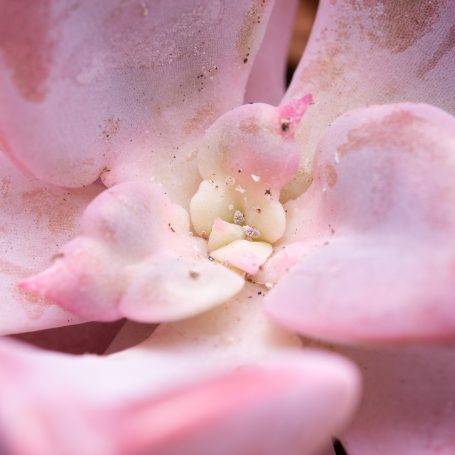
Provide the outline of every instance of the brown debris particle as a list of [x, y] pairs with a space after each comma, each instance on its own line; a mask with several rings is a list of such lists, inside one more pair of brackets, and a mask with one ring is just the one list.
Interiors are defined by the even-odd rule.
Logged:
[[236, 49], [238, 54], [245, 64], [247, 63], [250, 52], [255, 40], [255, 33], [260, 23], [268, 2], [261, 0], [253, 0], [251, 7], [247, 11], [237, 36], [236, 45]]
[[101, 135], [104, 139], [109, 141], [110, 140], [115, 136], [118, 131], [120, 127], [120, 119], [118, 118], [110, 117], [105, 120], [103, 125], [101, 126], [100, 124], [101, 131]]
[[282, 132], [287, 132], [289, 130], [291, 121], [290, 120], [289, 118], [285, 119], [282, 119], [281, 122], [281, 128]]

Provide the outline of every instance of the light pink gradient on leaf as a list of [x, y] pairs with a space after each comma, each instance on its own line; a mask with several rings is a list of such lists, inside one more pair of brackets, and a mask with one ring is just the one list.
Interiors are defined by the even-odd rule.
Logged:
[[455, 87], [455, 74], [453, 68], [455, 57], [455, 3], [451, 0], [425, 1], [391, 0], [321, 0], [309, 41], [282, 104], [308, 93], [313, 93], [315, 105], [302, 122], [297, 135], [298, 141], [302, 148], [300, 172], [284, 193], [287, 198], [296, 198], [311, 183], [311, 163], [318, 143], [327, 127], [339, 116], [352, 109], [375, 104], [395, 103], [404, 101], [429, 103], [455, 115], [455, 101], [453, 95]]
[[[455, 319], [453, 308], [455, 289], [455, 155], [455, 119], [437, 108], [414, 103], [372, 107], [350, 112], [339, 118], [327, 131], [319, 146], [315, 161], [313, 186], [298, 199], [288, 204], [288, 228], [282, 241], [284, 249], [278, 250], [268, 272], [277, 275], [273, 265], [284, 271], [289, 270], [267, 297], [268, 312], [272, 317], [305, 334], [343, 342], [437, 341], [455, 337]], [[287, 244], [301, 245], [300, 256], [289, 257], [286, 252]], [[280, 263], [280, 254], [287, 267]]]
[[[448, 455], [454, 451], [453, 356], [449, 348], [415, 348], [415, 343], [438, 343], [454, 339], [455, 251], [455, 119], [437, 107], [453, 113], [455, 4], [449, 0], [423, 2], [378, 0], [322, 0], [310, 43], [280, 107], [258, 104], [240, 106], [245, 98], [278, 103], [284, 55], [294, 1], [241, 0], [233, 4], [223, 1], [46, 1], [0, 0], [0, 146], [23, 171], [55, 184], [79, 187], [101, 178], [110, 188], [91, 202], [103, 187], [97, 184], [78, 190], [64, 190], [21, 175], [2, 158], [1, 193], [5, 202], [1, 224], [3, 238], [0, 291], [9, 296], [1, 306], [1, 332], [31, 330], [89, 319], [114, 320], [125, 316], [140, 321], [166, 321], [158, 326], [125, 322], [105, 356], [71, 356], [30, 348], [10, 340], [0, 341], [0, 449], [19, 455], [271, 454], [321, 453], [333, 434], [341, 438], [350, 455], [399, 454]], [[225, 178], [234, 175], [240, 194], [269, 195], [274, 202], [300, 196], [286, 205], [286, 231], [273, 256], [256, 278], [268, 288], [277, 283], [268, 296], [263, 286], [246, 282], [226, 268], [208, 261], [205, 241], [192, 236], [186, 209], [202, 178]], [[393, 349], [330, 348], [359, 362], [367, 384], [358, 419], [347, 427], [359, 399], [360, 381], [356, 368], [348, 360], [306, 349], [312, 342], [290, 331], [347, 344], [396, 345]], [[426, 102], [438, 107], [421, 104], [371, 105], [401, 101]], [[103, 344], [119, 329], [108, 326]], [[25, 278], [45, 268], [55, 253], [53, 265], [41, 274]], [[49, 299], [79, 315], [70, 317]], [[271, 28], [260, 46], [271, 11]], [[22, 280], [22, 295], [15, 285]]]
[[245, 105], [232, 110], [220, 117], [207, 131], [204, 139], [198, 149], [198, 163], [201, 176], [206, 179], [225, 177], [231, 177], [243, 187], [248, 189], [257, 188], [262, 190], [268, 188], [280, 190], [293, 176], [297, 172], [300, 153], [299, 148], [295, 141], [294, 132], [312, 101], [312, 96], [307, 94], [279, 108], [261, 103], [257, 103]]
[[291, 454], [310, 453], [326, 443], [331, 434], [346, 424], [357, 404], [359, 392], [359, 379], [355, 368], [343, 359], [328, 354], [312, 352], [301, 353], [297, 339], [271, 324], [259, 311], [262, 298], [256, 294], [257, 288], [250, 286], [243, 295], [228, 305], [190, 320], [160, 326], [148, 340], [135, 348], [107, 357], [75, 357], [43, 352], [4, 341], [1, 346], [0, 389], [1, 401], [0, 418], [4, 442], [20, 455], [70, 455], [83, 452], [89, 454], [181, 453], [182, 447], [188, 454], [219, 453], [274, 453], [281, 447]]
[[20, 283], [21, 289], [31, 292], [49, 300], [85, 318], [106, 321], [127, 317], [144, 322], [162, 322], [191, 316], [220, 304], [236, 294], [243, 287], [243, 279], [223, 266], [209, 261], [205, 241], [191, 235], [188, 216], [184, 209], [172, 203], [158, 186], [145, 182], [129, 182], [111, 188], [105, 191], [89, 205], [83, 216], [80, 235], [70, 242], [60, 251], [51, 267], [39, 274], [28, 278]]
[[88, 0], [70, 3], [53, 0], [36, 2], [1, 0], [0, 5], [0, 133], [8, 142], [7, 151], [34, 175], [51, 183], [74, 187], [94, 182], [100, 175], [108, 187], [127, 180], [154, 177], [166, 186], [175, 201], [186, 205], [198, 182], [194, 150], [205, 129], [224, 112], [241, 104], [252, 63], [264, 33], [274, 2], [241, 0], [231, 7], [229, 2], [200, 0], [188, 2], [103, 0], [95, 3]]
[[293, 28], [298, 1], [296, 0], [275, 0], [274, 5], [261, 46], [257, 54], [246, 86], [245, 103], [254, 102], [268, 103], [274, 105], [279, 104], [285, 92], [285, 82], [287, 62], [287, 54]]
[[1, 236], [0, 269], [0, 290], [1, 294], [0, 315], [0, 334], [16, 333], [36, 330], [76, 323], [82, 320], [51, 303], [26, 292], [17, 289], [17, 283], [32, 273], [36, 273], [48, 266], [53, 255], [57, 254], [58, 250], [76, 234], [79, 228], [81, 215], [86, 206], [103, 188], [100, 184], [77, 190], [60, 188], [45, 184], [31, 177], [25, 176], [13, 166], [0, 151], [0, 182], [1, 204], [0, 228]]

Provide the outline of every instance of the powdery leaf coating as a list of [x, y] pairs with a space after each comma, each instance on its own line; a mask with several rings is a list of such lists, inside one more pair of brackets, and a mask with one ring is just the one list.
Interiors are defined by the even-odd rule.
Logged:
[[[321, 338], [347, 342], [438, 341], [455, 336], [455, 316], [453, 310], [455, 290], [455, 244], [453, 236], [455, 225], [455, 119], [439, 109], [427, 105], [405, 104], [378, 106], [350, 112], [338, 119], [327, 131], [320, 144], [314, 167], [314, 182], [309, 191], [287, 206], [288, 214], [287, 231], [281, 242], [297, 251], [296, 242], [301, 244], [300, 255], [287, 255], [286, 250], [278, 250], [273, 261], [280, 271], [287, 272], [267, 297], [268, 313], [275, 319], [300, 332]], [[262, 279], [266, 281], [276, 272], [272, 267]]]
[[36, 176], [51, 183], [74, 187], [94, 182], [100, 175], [108, 187], [124, 181], [154, 176], [165, 185], [175, 201], [186, 206], [198, 182], [194, 150], [205, 129], [224, 112], [242, 103], [246, 82], [273, 5], [270, 0], [239, 0], [234, 7], [222, 0], [167, 1], [132, 1], [114, 0], [66, 2], [51, 0], [37, 2], [0, 0], [0, 134], [3, 148]]
[[144, 182], [131, 182], [119, 185], [104, 192], [89, 205], [82, 220], [81, 234], [62, 248], [51, 267], [38, 275], [26, 279], [20, 284], [21, 288], [45, 298], [85, 318], [108, 321], [124, 317], [147, 322], [160, 322], [191, 316], [221, 303], [236, 294], [243, 287], [243, 280], [233, 272], [220, 265], [209, 262], [205, 241], [190, 235], [187, 211], [170, 201], [156, 185]]
[[[5, 443], [15, 453], [39, 455], [79, 455], [82, 448], [87, 455], [155, 453], [175, 454], [184, 452], [189, 454], [276, 453], [278, 447], [290, 454], [311, 453], [344, 425], [354, 410], [358, 400], [359, 380], [356, 370], [349, 362], [332, 355], [290, 349], [299, 344], [297, 340], [272, 325], [258, 311], [262, 297], [244, 301], [255, 289], [252, 285], [242, 297], [221, 308], [187, 321], [160, 326], [150, 339], [136, 348], [106, 357], [85, 356], [76, 358], [62, 355], [45, 353], [3, 341], [0, 350], [0, 392], [2, 403], [0, 418]], [[79, 444], [67, 433], [67, 428], [78, 429], [73, 434]], [[27, 422], [27, 437], [24, 438], [24, 422]], [[263, 432], [267, 437], [258, 438]]]
[[24, 175], [14, 167], [0, 151], [0, 204], [1, 208], [0, 225], [1, 238], [0, 255], [0, 291], [1, 295], [0, 314], [0, 335], [31, 331], [81, 322], [81, 319], [46, 300], [16, 289], [17, 282], [31, 274], [36, 273], [48, 266], [52, 256], [56, 254], [61, 246], [77, 233], [82, 213], [86, 206], [104, 187], [97, 185], [92, 185], [86, 188], [77, 190], [60, 188], [45, 184], [32, 177]]
[[452, 68], [455, 57], [455, 3], [451, 0], [417, 1], [399, 0], [321, 0], [310, 39], [282, 104], [307, 93], [313, 93], [315, 104], [303, 121], [296, 137], [302, 149], [300, 172], [294, 182], [285, 188], [283, 196], [287, 198], [296, 198], [311, 182], [312, 159], [317, 145], [327, 126], [339, 116], [352, 109], [375, 104], [395, 103], [406, 101], [430, 103], [455, 115], [455, 103], [452, 95], [455, 88], [455, 73]]

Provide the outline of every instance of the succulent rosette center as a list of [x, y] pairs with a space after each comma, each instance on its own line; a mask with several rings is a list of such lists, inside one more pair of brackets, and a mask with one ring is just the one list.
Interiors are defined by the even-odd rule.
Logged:
[[296, 173], [299, 166], [300, 150], [294, 138], [295, 130], [312, 99], [309, 94], [289, 104], [278, 108], [259, 103], [241, 106], [220, 117], [207, 131], [198, 151], [198, 168], [203, 179], [190, 204], [191, 221], [196, 234], [208, 240], [210, 258], [251, 276], [257, 273], [273, 252], [273, 244], [283, 236], [286, 228], [286, 212], [280, 201], [280, 190]]
[[80, 234], [62, 248], [49, 268], [22, 281], [19, 285], [21, 289], [57, 304], [83, 318], [108, 321], [124, 317], [144, 322], [162, 322], [188, 318], [224, 303], [240, 292], [244, 285], [244, 274], [253, 277], [272, 254], [273, 244], [283, 236], [286, 226], [285, 211], [279, 199], [281, 189], [298, 171], [300, 152], [294, 138], [294, 131], [312, 98], [308, 95], [285, 106], [276, 108], [265, 104], [249, 104], [232, 110], [218, 119], [206, 132], [198, 147], [198, 164], [202, 182], [190, 202], [190, 213], [172, 201], [163, 188], [150, 181], [125, 182], [112, 187], [103, 192], [89, 204], [82, 217]]

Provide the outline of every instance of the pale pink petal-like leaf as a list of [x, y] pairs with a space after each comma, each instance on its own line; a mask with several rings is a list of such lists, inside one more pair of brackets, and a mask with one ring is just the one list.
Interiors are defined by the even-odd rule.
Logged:
[[[80, 453], [102, 455], [151, 453], [176, 454], [184, 452], [189, 454], [234, 453], [242, 454], [253, 453], [274, 454], [281, 448], [290, 454], [311, 453], [326, 441], [333, 432], [339, 432], [353, 412], [358, 400], [359, 378], [353, 365], [337, 356], [290, 348], [299, 344], [296, 339], [274, 327], [258, 312], [262, 298], [256, 294], [257, 287], [250, 286], [242, 297], [224, 307], [190, 320], [159, 327], [148, 341], [134, 349], [106, 357], [85, 356], [76, 358], [53, 353], [46, 353], [5, 342], [0, 347], [0, 382], [1, 386], [0, 433], [14, 455], [71, 455]], [[254, 298], [248, 299], [248, 293], [255, 293]]]
[[52, 257], [64, 243], [68, 241], [79, 230], [80, 216], [87, 205], [102, 189], [102, 185], [93, 185], [79, 190], [65, 189], [44, 184], [33, 178], [25, 176], [13, 166], [7, 158], [0, 153], [0, 203], [1, 207], [0, 226], [1, 237], [0, 270], [0, 291], [2, 296], [0, 307], [0, 334], [6, 334], [31, 331], [81, 322], [81, 319], [44, 300], [17, 289], [17, 283], [32, 273], [36, 273], [49, 265]]
[[237, 293], [243, 287], [243, 278], [221, 265], [209, 260], [205, 241], [192, 235], [190, 231], [188, 215], [182, 207], [172, 203], [159, 187], [149, 182], [130, 182], [118, 185], [105, 191], [89, 205], [83, 216], [80, 235], [64, 246], [56, 257], [52, 266], [40, 274], [28, 278], [21, 282], [20, 287], [49, 300], [85, 318], [108, 321], [126, 317], [143, 322], [160, 322], [188, 317], [222, 303]]
[[417, 454], [422, 455], [452, 455], [455, 451], [455, 434], [454, 430], [455, 414], [455, 355], [452, 348], [424, 348], [411, 347], [403, 349], [348, 349], [340, 351], [359, 364], [365, 381], [363, 399], [360, 409], [352, 425], [340, 437], [349, 455]]
[[285, 82], [288, 46], [290, 41], [297, 8], [297, 0], [275, 0], [275, 2], [261, 46], [256, 56], [246, 89], [245, 99], [245, 103], [254, 102], [260, 102], [274, 105], [278, 105], [285, 92]]
[[241, 104], [251, 66], [263, 36], [273, 4], [270, 0], [238, 0], [234, 6], [225, 1], [198, 0], [174, 2], [145, 0], [141, 1], [112, 0], [68, 2], [49, 0], [37, 2], [2, 0], [0, 6], [0, 133], [4, 140], [3, 148], [40, 179], [65, 186], [76, 187], [95, 181], [100, 175], [108, 187], [123, 181], [154, 176], [167, 187], [176, 202], [187, 204], [198, 182], [194, 150], [205, 129], [222, 113]]
[[263, 281], [273, 281], [289, 270], [267, 297], [269, 314], [293, 329], [318, 337], [346, 342], [375, 342], [438, 341], [455, 336], [455, 236], [455, 119], [443, 111], [429, 105], [404, 103], [394, 105], [376, 106], [347, 113], [330, 126], [320, 144], [315, 161], [313, 186], [298, 199], [287, 204], [287, 231], [275, 256], [263, 271]]
[[308, 93], [314, 94], [315, 104], [303, 121], [297, 137], [302, 147], [301, 174], [287, 189], [286, 196], [296, 198], [311, 181], [311, 163], [316, 147], [326, 128], [337, 117], [352, 109], [375, 104], [394, 103], [406, 101], [429, 103], [455, 114], [455, 103], [453, 95], [455, 87], [455, 74], [453, 67], [455, 56], [455, 3], [451, 0], [425, 1], [391, 0], [321, 0], [315, 23], [307, 47], [296, 71], [283, 103]]

